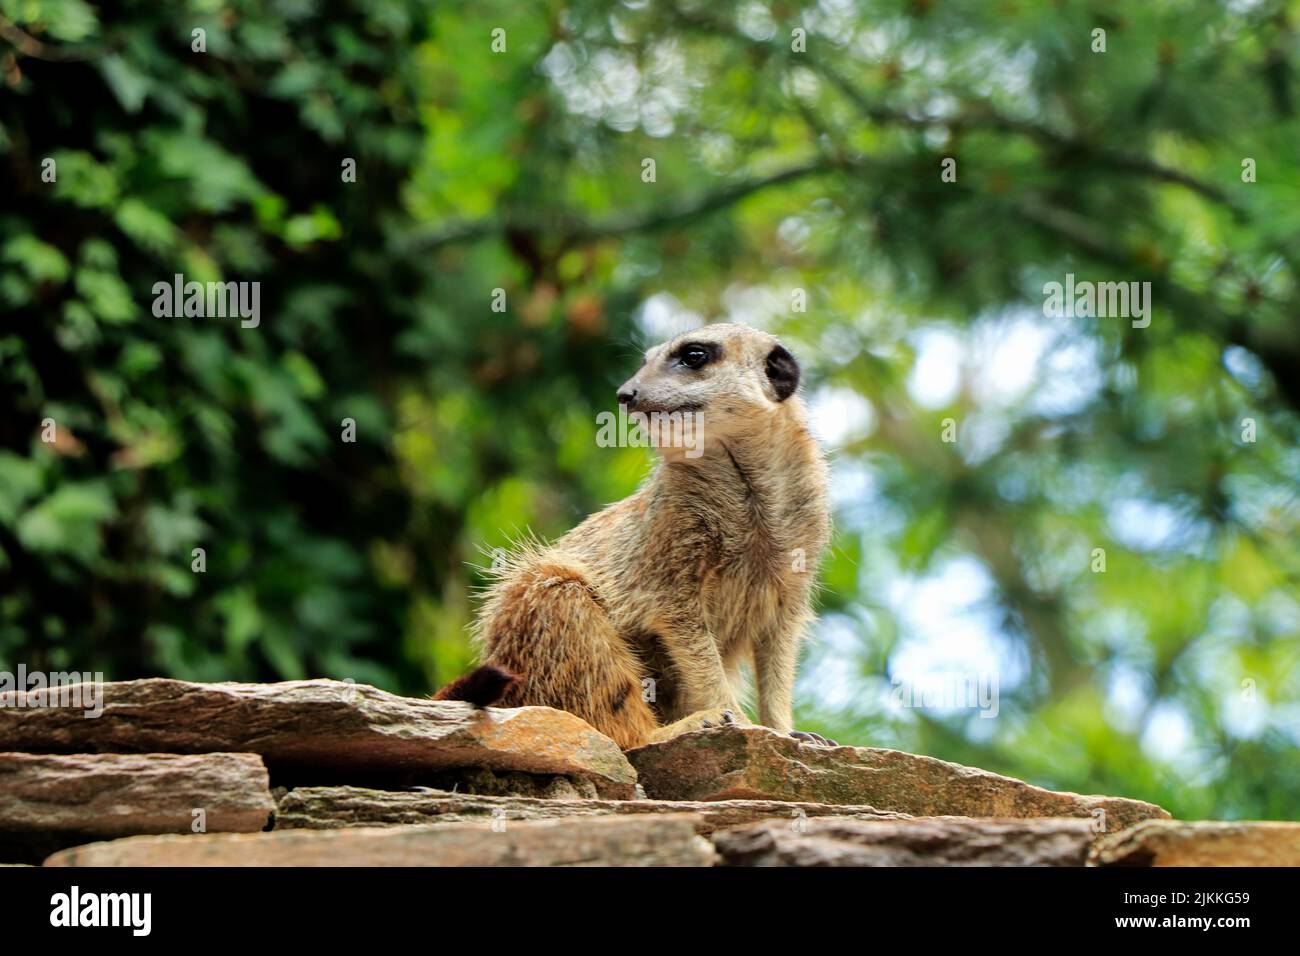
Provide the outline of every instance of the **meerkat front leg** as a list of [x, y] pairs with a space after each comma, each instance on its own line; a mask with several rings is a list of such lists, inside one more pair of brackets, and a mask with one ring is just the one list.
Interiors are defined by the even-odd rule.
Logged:
[[823, 746], [839, 746], [836, 742], [811, 732], [793, 730], [792, 703], [800, 635], [802, 630], [802, 622], [797, 622], [763, 636], [755, 643], [754, 652], [755, 675], [757, 687], [760, 724], [799, 739]]
[[650, 743], [662, 742], [682, 734], [703, 730], [707, 730], [749, 724], [743, 715], [730, 709], [722, 708], [715, 708], [710, 710], [698, 711], [664, 726], [658, 728], [652, 732], [649, 739]]
[[675, 716], [679, 717], [709, 710], [729, 710], [740, 715], [741, 710], [726, 675], [725, 669], [716, 641], [708, 629], [700, 625], [692, 624], [674, 628], [664, 628], [660, 631], [663, 645], [676, 673], [679, 689]]
[[754, 649], [755, 680], [758, 699], [759, 723], [787, 734], [793, 728], [792, 705], [798, 648], [798, 631], [790, 633], [773, 632], [763, 636], [756, 643]]
[[664, 644], [680, 685], [674, 706], [667, 712], [667, 723], [653, 732], [650, 739], [652, 743], [663, 742], [684, 733], [750, 724], [740, 707], [715, 641], [707, 629], [691, 625], [679, 630], [664, 629], [665, 636]]

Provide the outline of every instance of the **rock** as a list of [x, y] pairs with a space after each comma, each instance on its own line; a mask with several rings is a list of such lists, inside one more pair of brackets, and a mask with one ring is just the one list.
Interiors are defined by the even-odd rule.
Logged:
[[46, 862], [47, 866], [673, 866], [709, 866], [715, 860], [711, 844], [695, 834], [696, 822], [688, 813], [667, 815], [513, 822], [435, 826], [279, 831], [255, 834], [213, 834], [182, 836], [143, 836], [81, 846], [54, 854]]
[[836, 818], [802, 821], [797, 828], [786, 822], [768, 821], [715, 833], [713, 839], [723, 865], [820, 867], [841, 866], [906, 867], [917, 866], [1085, 866], [1092, 835], [1090, 821], [1070, 819], [1033, 819], [1013, 820], [949, 818], [901, 820], [844, 820]]
[[0, 855], [9, 858], [36, 861], [53, 850], [98, 838], [151, 833], [190, 833], [197, 818], [209, 832], [257, 832], [267, 827], [274, 808], [265, 767], [257, 754], [222, 753], [203, 755], [146, 754], [142, 755], [37, 755], [0, 752]]
[[1190, 866], [1251, 866], [1300, 867], [1300, 822], [1239, 822], [1151, 820], [1140, 823], [1131, 829], [1106, 837], [1094, 851], [1094, 863], [1105, 866], [1150, 866], [1167, 867]]
[[536, 775], [517, 772], [494, 771], [480, 768], [467, 768], [430, 775], [422, 781], [423, 789], [454, 792], [460, 794], [503, 797], [534, 797], [552, 800], [595, 799], [601, 796], [592, 781], [576, 777]]
[[1138, 800], [1049, 791], [1012, 778], [932, 758], [887, 749], [843, 747], [828, 748], [808, 744], [765, 728], [736, 726], [690, 733], [627, 753], [647, 794], [654, 799], [699, 801], [763, 799], [861, 805], [918, 816], [1018, 817], [1100, 817], [1106, 831], [1115, 832], [1149, 818], [1169, 818], [1166, 810]]
[[692, 813], [697, 819], [697, 831], [704, 836], [717, 830], [772, 817], [786, 822], [831, 814], [839, 818], [889, 819], [906, 817], [859, 806], [831, 806], [773, 801], [742, 801], [692, 802], [670, 801], [608, 801], [584, 799], [535, 799], [516, 797], [475, 796], [441, 791], [409, 792], [383, 791], [351, 787], [324, 787], [292, 789], [279, 800], [275, 829], [327, 829], [363, 826], [399, 826], [436, 823], [442, 825], [484, 820], [496, 816], [507, 821], [618, 815]]
[[214, 832], [254, 832], [264, 830], [274, 809], [263, 760], [257, 754], [217, 753], [198, 756], [167, 754], [36, 755], [21, 753], [0, 753], [0, 790], [6, 797], [0, 804], [0, 830], [9, 832], [54, 830], [104, 835], [192, 832], [195, 809], [202, 809], [206, 830]]
[[366, 685], [324, 680], [258, 684], [197, 684], [166, 678], [103, 684], [103, 715], [87, 719], [81, 709], [44, 705], [51, 691], [24, 692], [24, 707], [15, 706], [16, 692], [8, 692], [0, 708], [0, 749], [41, 753], [250, 752], [262, 754], [273, 777], [283, 774], [319, 783], [333, 775], [420, 773], [468, 767], [590, 779], [602, 797], [623, 798], [632, 796], [636, 775], [615, 743], [574, 715], [548, 708], [478, 709], [467, 703], [403, 698]]

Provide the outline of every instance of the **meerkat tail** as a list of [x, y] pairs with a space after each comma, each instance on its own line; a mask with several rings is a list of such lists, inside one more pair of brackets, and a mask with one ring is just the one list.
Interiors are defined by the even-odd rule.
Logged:
[[519, 676], [505, 669], [492, 665], [483, 665], [454, 680], [433, 695], [434, 700], [453, 700], [466, 701], [480, 707], [488, 706], [498, 701], [520, 680]]

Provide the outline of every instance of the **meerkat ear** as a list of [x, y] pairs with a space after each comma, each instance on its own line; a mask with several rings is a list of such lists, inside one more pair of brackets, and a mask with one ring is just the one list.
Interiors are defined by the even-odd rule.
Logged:
[[776, 400], [782, 402], [789, 398], [797, 389], [800, 377], [800, 367], [792, 354], [781, 345], [776, 344], [766, 358], [766, 373], [775, 393]]

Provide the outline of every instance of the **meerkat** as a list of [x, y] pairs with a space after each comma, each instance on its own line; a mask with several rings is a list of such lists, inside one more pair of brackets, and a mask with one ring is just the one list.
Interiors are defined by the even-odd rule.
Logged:
[[691, 729], [743, 715], [738, 696], [740, 666], [752, 664], [759, 724], [821, 744], [831, 743], [814, 734], [792, 731], [792, 695], [800, 641], [811, 620], [817, 567], [830, 534], [826, 463], [799, 396], [800, 367], [792, 354], [771, 334], [738, 324], [715, 324], [692, 330], [646, 352], [643, 365], [616, 393], [631, 416], [690, 414], [703, 428], [691, 448], [658, 440], [659, 461], [638, 491], [594, 514], [549, 546], [525, 545], [498, 571], [474, 626], [484, 665], [440, 690], [434, 697], [505, 706], [545, 705], [573, 712], [628, 750], [663, 737], [665, 728]]

